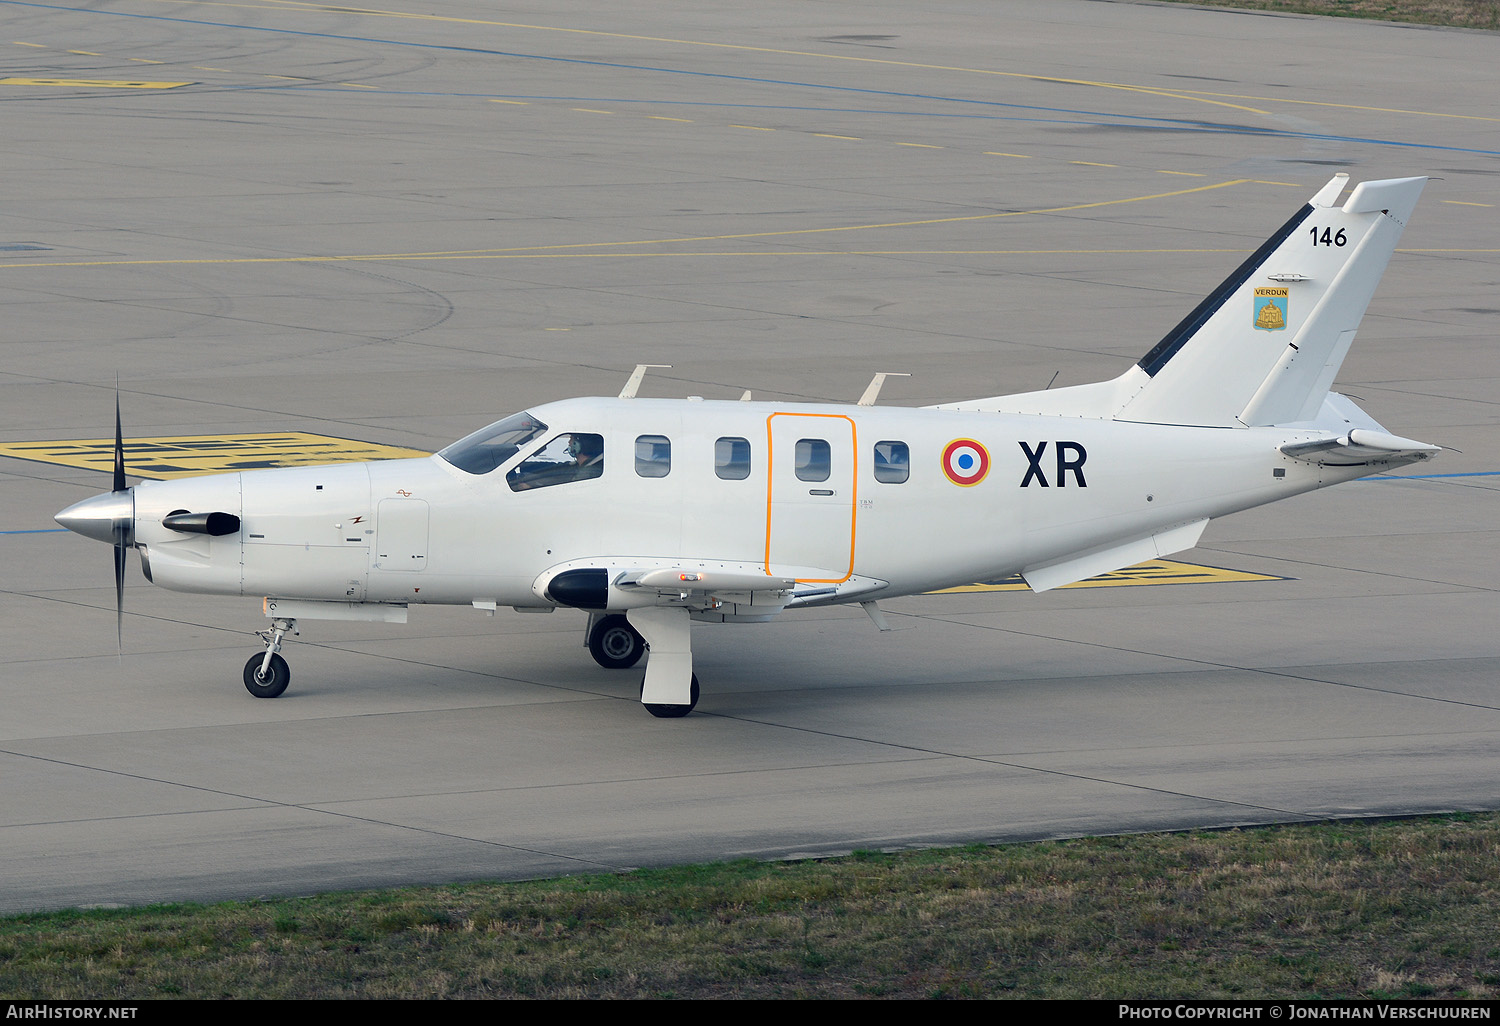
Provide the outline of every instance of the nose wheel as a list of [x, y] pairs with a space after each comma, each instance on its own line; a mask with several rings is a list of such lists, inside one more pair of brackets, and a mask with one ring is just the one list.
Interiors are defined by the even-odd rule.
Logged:
[[256, 632], [266, 641], [266, 652], [251, 657], [244, 667], [243, 680], [246, 688], [252, 696], [259, 698], [277, 698], [287, 689], [290, 679], [290, 672], [286, 660], [279, 654], [282, 640], [288, 634], [297, 635], [294, 618], [276, 618], [268, 630]]
[[252, 656], [245, 666], [243, 676], [244, 684], [251, 695], [258, 698], [274, 698], [280, 696], [289, 685], [290, 675], [288, 664], [282, 656], [272, 653], [267, 661], [266, 656], [259, 654]]

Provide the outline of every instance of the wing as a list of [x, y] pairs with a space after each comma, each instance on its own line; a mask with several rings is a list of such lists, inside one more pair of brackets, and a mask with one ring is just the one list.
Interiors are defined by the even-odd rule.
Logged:
[[720, 561], [660, 560], [619, 557], [598, 557], [571, 561], [549, 569], [535, 580], [532, 592], [548, 602], [594, 611], [620, 611], [651, 606], [678, 606], [699, 613], [728, 608], [729, 614], [742, 613], [748, 618], [761, 619], [775, 615], [793, 599], [799, 584], [792, 578], [771, 576], [755, 564]]
[[653, 606], [687, 607], [698, 620], [728, 621], [769, 619], [787, 607], [856, 601], [861, 597], [885, 588], [887, 582], [855, 575], [835, 585], [804, 582], [790, 576], [771, 575], [758, 563], [712, 560], [673, 560], [614, 556], [572, 560], [548, 569], [533, 582], [532, 592], [544, 601], [594, 611], [622, 611]]

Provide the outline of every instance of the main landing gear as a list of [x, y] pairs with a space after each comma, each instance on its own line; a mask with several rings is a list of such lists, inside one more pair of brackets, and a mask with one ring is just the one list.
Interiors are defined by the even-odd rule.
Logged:
[[692, 670], [689, 630], [690, 626], [689, 611], [683, 607], [652, 606], [628, 610], [626, 616], [629, 625], [639, 632], [650, 651], [639, 699], [650, 714], [659, 718], [676, 718], [686, 716], [697, 704], [700, 692], [698, 679]]
[[[700, 693], [699, 681], [695, 673], [691, 675], [690, 702], [684, 705], [675, 704], [648, 703], [643, 701], [644, 708], [653, 716], [659, 718], [680, 718], [689, 714], [695, 707], [699, 699]], [[644, 699], [645, 682], [643, 679], [641, 693]]]
[[288, 634], [297, 635], [295, 618], [276, 618], [269, 629], [255, 632], [266, 641], [266, 652], [251, 657], [245, 666], [243, 676], [244, 684], [251, 695], [258, 698], [275, 698], [281, 695], [289, 685], [290, 674], [287, 662], [279, 653], [284, 636]]
[[647, 607], [629, 610], [626, 614], [591, 612], [587, 628], [587, 648], [598, 665], [607, 669], [625, 669], [635, 665], [650, 651], [639, 697], [647, 711], [658, 718], [677, 718], [685, 716], [695, 708], [701, 694], [698, 679], [692, 672], [689, 633], [690, 618], [686, 607]]
[[645, 640], [624, 615], [618, 614], [603, 615], [591, 614], [588, 630], [587, 646], [592, 657], [602, 667], [608, 669], [624, 669], [634, 666], [644, 655], [647, 647]]

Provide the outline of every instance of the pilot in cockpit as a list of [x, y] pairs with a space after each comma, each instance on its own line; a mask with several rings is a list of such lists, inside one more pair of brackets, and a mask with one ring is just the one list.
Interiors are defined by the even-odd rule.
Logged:
[[573, 434], [569, 440], [567, 451], [574, 461], [574, 472], [573, 480], [583, 480], [601, 476], [603, 468], [603, 443], [602, 436], [595, 434]]
[[603, 435], [588, 433], [572, 433], [559, 436], [507, 475], [509, 486], [516, 491], [547, 487], [600, 477], [603, 470]]

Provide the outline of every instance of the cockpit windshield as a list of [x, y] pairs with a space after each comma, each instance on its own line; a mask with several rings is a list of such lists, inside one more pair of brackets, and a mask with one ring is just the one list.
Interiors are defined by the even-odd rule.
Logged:
[[471, 474], [482, 475], [493, 471], [511, 458], [526, 444], [547, 430], [547, 426], [528, 413], [522, 412], [481, 429], [441, 450], [438, 455], [457, 468]]

